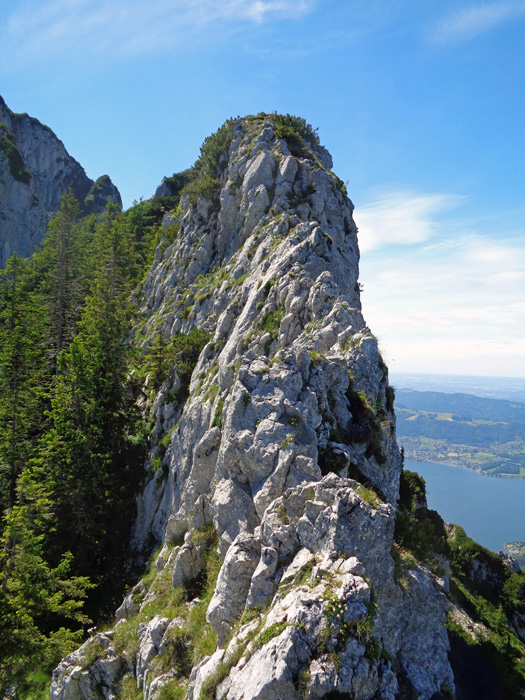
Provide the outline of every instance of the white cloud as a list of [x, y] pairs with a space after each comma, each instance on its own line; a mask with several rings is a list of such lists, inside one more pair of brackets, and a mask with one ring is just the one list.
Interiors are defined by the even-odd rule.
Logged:
[[[460, 226], [455, 218], [443, 216], [440, 227], [429, 214], [423, 242], [408, 246], [367, 248], [361, 258], [361, 280], [365, 286], [362, 299], [364, 315], [373, 332], [377, 334], [382, 348], [393, 369], [403, 371], [511, 376], [523, 376], [525, 352], [525, 244], [523, 235], [506, 236], [503, 232], [495, 233], [491, 223], [487, 224], [490, 235], [481, 234], [482, 222], [462, 221]], [[419, 195], [423, 202], [433, 195]]]
[[489, 341], [481, 344], [475, 338], [460, 340], [450, 336], [431, 340], [425, 339], [405, 341], [395, 340], [388, 345], [383, 355], [392, 372], [410, 372], [428, 374], [457, 374], [482, 376], [523, 377], [523, 356], [525, 352], [525, 342], [521, 340], [509, 342], [505, 339]]
[[266, 17], [272, 14], [280, 15], [284, 17], [298, 17], [308, 12], [311, 8], [311, 4], [304, 0], [295, 2], [287, 0], [277, 0], [269, 1], [258, 0], [255, 2], [243, 2], [239, 4], [246, 6], [247, 16], [259, 22], [263, 21]]
[[436, 216], [459, 204], [462, 199], [459, 195], [436, 194], [419, 194], [403, 191], [397, 191], [382, 194], [369, 204], [355, 209], [355, 218], [359, 231], [359, 245], [362, 252], [386, 245], [392, 245], [420, 243], [428, 240], [437, 226]]
[[495, 244], [486, 238], [480, 239], [479, 238], [470, 240], [467, 247], [469, 257], [476, 262], [487, 264], [491, 267], [496, 266], [506, 266], [513, 267], [520, 264], [522, 252], [520, 248], [509, 245]]
[[[318, 0], [148, 0], [52, 0], [43, 4], [38, 0], [25, 0], [9, 15], [0, 30], [0, 42], [4, 55], [9, 55], [10, 61], [4, 62], [3, 69], [7, 70], [16, 63], [28, 62], [50, 56], [71, 55], [83, 56], [89, 60], [99, 57], [106, 60], [109, 54], [138, 54], [150, 51], [172, 50], [193, 44], [199, 38], [204, 41], [202, 33], [211, 27], [215, 36], [247, 24], [255, 25], [274, 20], [296, 19], [311, 12]], [[106, 51], [105, 57], [99, 54]]]
[[509, 0], [502, 2], [493, 2], [478, 4], [469, 8], [462, 9], [444, 18], [435, 30], [434, 39], [439, 42], [459, 41], [469, 39], [484, 33], [503, 23], [519, 17], [525, 16], [525, 2], [521, 0]]

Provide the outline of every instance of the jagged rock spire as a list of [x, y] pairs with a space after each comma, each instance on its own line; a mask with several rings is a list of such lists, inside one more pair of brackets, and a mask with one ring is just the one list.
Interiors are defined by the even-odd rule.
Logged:
[[[140, 550], [152, 535], [164, 545], [155, 563], [160, 578], [193, 590], [193, 581], [209, 563], [210, 541], [201, 533], [216, 531], [221, 568], [210, 598], [188, 604], [207, 607], [207, 624], [217, 635], [217, 650], [198, 660], [187, 679], [179, 666], [156, 673], [170, 640], [170, 626], [192, 646], [188, 617], [147, 616], [156, 588], [136, 594], [138, 613], [128, 598], [120, 609], [121, 627], [140, 619], [138, 648], [127, 672], [115, 661], [115, 675], [102, 693], [108, 700], [128, 673], [143, 690], [146, 700], [156, 700], [164, 686], [191, 700], [205, 698], [295, 700], [322, 697], [333, 690], [360, 699], [394, 699], [403, 683], [427, 700], [445, 684], [453, 688], [444, 619], [447, 603], [437, 579], [420, 567], [407, 571], [401, 583], [390, 555], [402, 460], [396, 442], [392, 392], [376, 341], [362, 317], [359, 295], [357, 233], [345, 187], [331, 171], [332, 160], [311, 129], [303, 121], [267, 115], [230, 121], [207, 142], [178, 210], [164, 219], [166, 238], [146, 279], [134, 341], [148, 347], [161, 333], [165, 340], [200, 329], [210, 333], [192, 375], [185, 401], [181, 402], [181, 378], [174, 367], [155, 398], [154, 444], [146, 469], [149, 479], [140, 498], [134, 540]], [[94, 642], [90, 642], [65, 660], [55, 673], [51, 698], [67, 700], [96, 697], [84, 690], [100, 672], [97, 662], [73, 677]], [[123, 658], [104, 637], [102, 660]]]

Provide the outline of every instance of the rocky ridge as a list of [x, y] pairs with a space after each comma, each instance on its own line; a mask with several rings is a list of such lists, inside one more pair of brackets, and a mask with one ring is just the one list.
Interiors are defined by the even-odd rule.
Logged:
[[146, 279], [134, 341], [147, 349], [161, 334], [165, 342], [199, 328], [209, 334], [186, 389], [175, 364], [151, 399], [154, 429], [134, 535], [135, 548], [146, 552], [151, 537], [162, 543], [145, 580], [134, 587], [117, 612], [115, 629], [94, 636], [55, 669], [51, 691], [52, 700], [89, 700], [122, 697], [248, 700], [292, 700], [327, 697], [393, 700], [402, 693], [425, 700], [444, 697], [454, 688], [444, 621], [447, 609], [446, 582], [419, 565], [398, 569], [391, 554], [402, 460], [396, 442], [392, 389], [374, 337], [362, 317], [359, 293], [357, 231], [344, 185], [332, 172], [332, 159], [311, 130], [289, 133], [272, 114], [228, 122], [215, 137], [226, 145], [208, 168], [217, 178], [205, 174], [182, 196], [178, 211], [165, 217], [165, 237]]
[[121, 207], [120, 194], [106, 174], [94, 181], [89, 178], [79, 163], [68, 154], [63, 144], [48, 127], [26, 114], [16, 114], [11, 111], [0, 96], [0, 269], [4, 267], [7, 258], [15, 252], [25, 257], [29, 256], [40, 243], [45, 233], [49, 219], [60, 206], [60, 197], [71, 187], [85, 214], [103, 212], [109, 197]]

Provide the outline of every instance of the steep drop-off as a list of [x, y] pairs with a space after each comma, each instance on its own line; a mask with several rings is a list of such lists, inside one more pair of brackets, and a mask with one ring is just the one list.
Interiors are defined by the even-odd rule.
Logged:
[[6, 260], [15, 252], [25, 257], [29, 256], [43, 239], [51, 215], [57, 211], [60, 205], [60, 197], [71, 187], [85, 214], [103, 212], [109, 197], [121, 207], [120, 194], [107, 175], [101, 176], [95, 182], [88, 177], [79, 163], [68, 154], [63, 144], [48, 127], [43, 125], [36, 119], [25, 114], [16, 114], [11, 111], [0, 96], [0, 270], [4, 267]]
[[147, 555], [153, 538], [161, 543], [146, 578], [135, 586], [117, 612], [115, 629], [97, 634], [55, 669], [51, 691], [52, 700], [203, 698], [289, 700], [318, 697], [393, 700], [397, 697], [448, 698], [455, 685], [447, 654], [445, 581], [414, 562], [410, 568], [391, 556], [402, 460], [396, 443], [392, 389], [374, 337], [362, 317], [359, 293], [357, 232], [345, 186], [332, 172], [332, 159], [305, 123], [263, 115], [228, 122], [203, 150], [196, 179], [186, 188], [177, 211], [165, 217], [165, 237], [146, 279], [133, 341], [145, 349], [193, 338], [202, 348], [190, 377], [182, 372], [183, 351], [175, 352], [167, 373], [146, 376], [143, 406], [153, 417], [152, 441], [133, 539], [135, 548]]

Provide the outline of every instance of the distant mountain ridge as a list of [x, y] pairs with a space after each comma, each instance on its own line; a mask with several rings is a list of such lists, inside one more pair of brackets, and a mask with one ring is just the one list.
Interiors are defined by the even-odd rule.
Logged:
[[13, 113], [0, 95], [0, 269], [4, 267], [8, 257], [15, 252], [25, 257], [29, 256], [42, 241], [49, 219], [59, 209], [61, 197], [70, 187], [85, 214], [102, 212], [110, 198], [122, 207], [120, 193], [107, 174], [94, 181], [89, 178], [80, 164], [69, 155], [63, 144], [51, 129], [29, 115]]
[[525, 378], [465, 375], [428, 374], [397, 372], [391, 372], [391, 380], [394, 387], [419, 391], [434, 391], [448, 394], [461, 393], [478, 396], [484, 398], [503, 399], [525, 403]]
[[435, 412], [450, 412], [459, 416], [464, 415], [469, 417], [491, 421], [514, 423], [525, 425], [525, 404], [520, 402], [501, 399], [484, 398], [464, 393], [449, 394], [435, 391], [417, 391], [410, 389], [398, 389], [396, 393], [396, 407]]
[[396, 397], [397, 430], [408, 457], [425, 461], [434, 461], [472, 468], [488, 474], [506, 476], [525, 476], [525, 404], [515, 401], [486, 398], [461, 393], [449, 394], [431, 391], [420, 392], [410, 389], [397, 389]]

